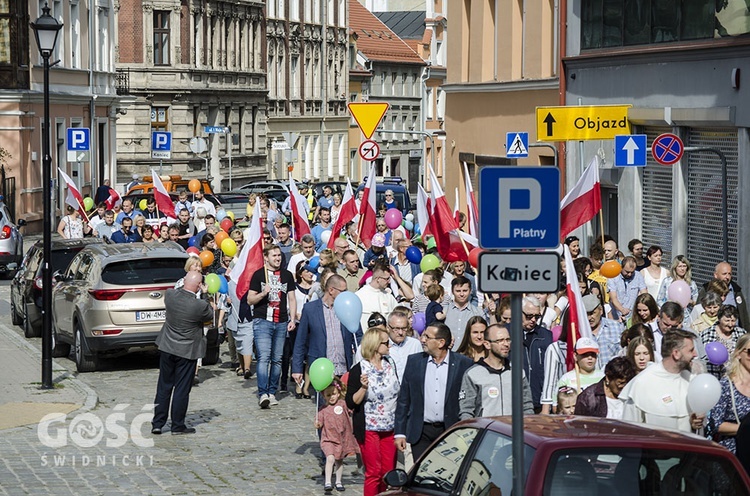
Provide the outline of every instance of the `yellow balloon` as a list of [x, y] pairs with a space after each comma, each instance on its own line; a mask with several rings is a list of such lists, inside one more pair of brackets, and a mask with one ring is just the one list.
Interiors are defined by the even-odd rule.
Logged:
[[227, 210], [226, 215], [227, 213], [227, 217], [231, 218], [231, 219], [234, 223], [235, 219], [235, 216], [233, 212], [229, 210]]
[[237, 244], [232, 238], [227, 238], [222, 241], [221, 245], [221, 249], [224, 254], [228, 256], [233, 257], [237, 252]]
[[147, 200], [145, 199], [141, 199], [139, 203], [139, 207], [141, 211], [146, 210], [147, 206]]

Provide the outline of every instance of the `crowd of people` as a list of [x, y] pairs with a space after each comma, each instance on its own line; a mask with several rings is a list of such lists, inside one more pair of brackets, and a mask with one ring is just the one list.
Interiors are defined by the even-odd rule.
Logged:
[[[191, 203], [184, 192], [175, 206], [178, 221], [159, 229], [154, 242], [172, 240], [186, 248], [195, 243], [216, 253], [216, 263], [196, 265], [197, 272], [223, 274], [230, 282], [224, 301], [218, 302], [219, 322], [229, 340], [230, 358], [238, 375], [250, 380], [256, 374], [258, 404], [261, 409], [278, 408], [280, 392], [301, 399], [317, 395], [309, 376], [310, 366], [323, 356], [333, 364], [334, 381], [321, 390], [313, 418], [321, 437], [326, 492], [343, 491], [342, 459], [355, 454], [364, 466], [366, 496], [385, 490], [382, 476], [398, 464], [408, 467], [444, 431], [462, 418], [511, 414], [511, 366], [523, 367], [523, 411], [528, 414], [577, 414], [641, 422], [655, 427], [702, 433], [736, 452], [750, 448], [740, 427], [750, 411], [750, 338], [742, 326], [750, 324], [742, 290], [732, 278], [733, 269], [727, 261], [717, 264], [711, 281], [693, 281], [690, 261], [680, 254], [662, 268], [662, 248], [630, 240], [627, 257], [609, 237], [592, 244], [588, 258], [582, 254], [578, 238], [566, 238], [592, 334], [570, 341], [567, 292], [563, 287], [557, 294], [524, 294], [521, 315], [512, 315], [509, 295], [478, 292], [475, 270], [465, 260], [425, 267], [409, 255], [416, 248], [421, 256], [438, 255], [434, 241], [379, 221], [369, 247], [360, 242], [355, 221], [333, 234], [332, 210], [340, 203], [330, 191], [315, 199], [307, 186], [300, 188], [313, 229], [295, 242], [289, 201], [279, 205], [265, 196], [249, 197], [248, 218], [256, 201], [260, 202], [264, 266], [252, 275], [248, 291], [237, 295], [237, 282], [228, 277], [238, 257], [225, 254], [213, 242], [220, 230], [215, 209], [199, 193]], [[148, 228], [153, 202], [140, 213], [126, 199], [119, 214], [101, 209], [89, 225], [91, 235], [110, 236], [114, 242], [149, 241]], [[710, 373], [720, 381], [721, 399], [708, 411], [693, 411], [687, 399], [689, 382], [700, 373]], [[358, 327], [344, 325], [334, 303], [343, 293], [356, 295], [362, 306]], [[523, 357], [510, 357], [510, 322], [519, 319], [523, 330]], [[240, 249], [248, 235], [234, 225], [226, 231]], [[59, 227], [65, 234], [78, 233], [75, 211]], [[726, 351], [726, 359], [718, 361], [711, 355], [718, 342]], [[566, 363], [567, 348], [572, 346], [575, 365], [570, 371]], [[154, 426], [160, 431], [166, 418], [163, 411]], [[617, 274], [604, 269], [617, 262]]]

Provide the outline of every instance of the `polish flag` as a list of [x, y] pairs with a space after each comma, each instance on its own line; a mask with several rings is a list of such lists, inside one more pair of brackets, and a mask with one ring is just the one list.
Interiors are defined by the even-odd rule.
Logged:
[[122, 201], [120, 196], [115, 189], [109, 187], [109, 197], [105, 200], [106, 208], [111, 211], [117, 204], [121, 204]]
[[295, 182], [290, 173], [289, 180], [289, 186], [291, 199], [290, 203], [292, 215], [292, 219], [293, 233], [295, 241], [299, 242], [304, 235], [312, 233], [311, 232], [305, 208], [307, 201], [303, 198], [299, 192]]
[[174, 210], [174, 205], [169, 195], [160, 178], [152, 168], [153, 193], [157, 208], [161, 215], [172, 218], [176, 218]]
[[574, 351], [576, 341], [582, 337], [586, 337], [593, 338], [593, 336], [583, 302], [570, 249], [567, 245], [563, 244], [566, 273], [566, 291], [568, 298], [568, 316], [569, 326], [567, 330], [567, 343], [566, 360], [567, 370], [572, 370], [575, 366]]
[[238, 299], [242, 299], [249, 289], [250, 282], [252, 275], [264, 265], [263, 252], [262, 232], [260, 202], [256, 200], [250, 226], [244, 233], [245, 242], [232, 270], [229, 274], [231, 280], [236, 282], [236, 294]]
[[376, 170], [374, 162], [371, 166], [364, 189], [364, 195], [361, 203], [359, 212], [360, 216], [358, 229], [360, 242], [368, 249], [371, 245], [371, 240], [376, 232], [376, 217], [377, 213], [376, 196]]
[[561, 202], [561, 225], [560, 229], [561, 239], [565, 239], [572, 231], [594, 218], [597, 212], [602, 209], [600, 184], [598, 170], [598, 159], [595, 155], [577, 183], [568, 193]]
[[59, 172], [67, 186], [66, 204], [69, 205], [77, 210], [85, 222], [90, 222], [84, 207], [83, 197], [75, 184], [69, 176], [58, 167]]
[[468, 253], [470, 248], [464, 245], [458, 226], [453, 217], [442, 189], [432, 167], [428, 164], [430, 174], [431, 190], [431, 205], [430, 228], [433, 235], [434, 235], [438, 252], [443, 260], [448, 262], [461, 261], [468, 261]]
[[357, 214], [357, 209], [352, 187], [348, 178], [347, 181], [347, 186], [345, 190], [343, 200], [340, 208], [338, 217], [332, 229], [332, 234], [328, 242], [327, 246], [332, 249], [334, 248], [335, 239], [340, 236], [341, 232], [350, 221], [352, 221]]
[[465, 161], [463, 165], [467, 202], [468, 217], [467, 221], [468, 227], [468, 233], [477, 238], [479, 233], [478, 226], [478, 206], [474, 192], [472, 183], [468, 171], [468, 167]]
[[420, 183], [417, 184], [418, 188], [416, 205], [417, 209], [417, 220], [420, 227], [420, 233], [423, 238], [427, 235], [431, 235], [430, 223], [431, 201], [428, 195]]

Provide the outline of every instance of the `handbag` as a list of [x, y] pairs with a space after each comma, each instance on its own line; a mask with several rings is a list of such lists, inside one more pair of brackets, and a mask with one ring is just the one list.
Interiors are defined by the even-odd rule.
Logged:
[[739, 425], [741, 422], [738, 415], [736, 407], [736, 403], [733, 383], [731, 379], [728, 378], [731, 400], [732, 404], [732, 408], [735, 418], [737, 424]]

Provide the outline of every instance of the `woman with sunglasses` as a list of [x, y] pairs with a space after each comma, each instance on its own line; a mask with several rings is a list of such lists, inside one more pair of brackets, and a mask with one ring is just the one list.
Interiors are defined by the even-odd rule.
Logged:
[[736, 453], [737, 443], [735, 438], [740, 423], [750, 412], [750, 334], [744, 334], [737, 341], [734, 351], [729, 359], [726, 376], [721, 379], [721, 395], [719, 401], [708, 414], [708, 421], [705, 435], [717, 441], [732, 452]]

